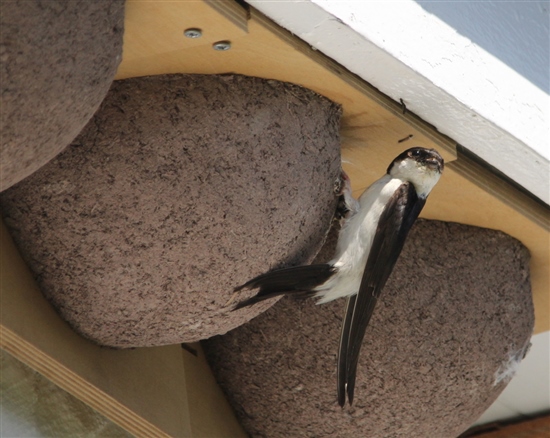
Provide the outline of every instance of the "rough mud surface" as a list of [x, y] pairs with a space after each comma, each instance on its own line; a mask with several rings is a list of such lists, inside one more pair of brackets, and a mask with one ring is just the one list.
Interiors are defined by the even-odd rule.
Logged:
[[0, 86], [2, 99], [0, 107], [0, 192], [31, 174], [49, 161], [70, 144], [88, 122], [106, 95], [121, 60], [123, 38], [124, 0], [81, 1], [53, 0], [26, 0], [22, 1], [2, 1], [0, 17]]
[[[147, 346], [195, 341], [224, 333], [253, 318], [273, 304], [273, 300], [246, 311], [230, 312], [233, 288], [265, 270], [284, 265], [310, 262], [322, 245], [336, 207], [333, 185], [340, 173], [339, 106], [311, 91], [282, 82], [240, 76], [172, 75], [116, 81], [98, 112], [71, 146], [36, 173], [0, 195], [3, 216], [21, 252], [37, 278], [44, 294], [76, 331], [98, 343], [116, 347]], [[235, 300], [254, 292], [244, 290]]]

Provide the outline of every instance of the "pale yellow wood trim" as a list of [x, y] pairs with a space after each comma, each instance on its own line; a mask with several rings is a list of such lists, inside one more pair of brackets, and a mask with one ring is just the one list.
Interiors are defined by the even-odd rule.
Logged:
[[[189, 406], [189, 415], [191, 423], [192, 437], [197, 438], [209, 438], [213, 437], [234, 438], [243, 438], [247, 436], [235, 416], [221, 389], [218, 385], [212, 373], [204, 370], [210, 370], [200, 343], [190, 345], [197, 351], [196, 357], [186, 351], [182, 358], [186, 372], [186, 390], [190, 401]], [[212, 410], [216, 410], [216, 415], [211, 414]]]
[[248, 32], [248, 27], [247, 22], [250, 17], [249, 12], [249, 8], [239, 5], [236, 1], [230, 0], [204, 0], [206, 4], [207, 4], [218, 12], [244, 32]]
[[79, 375], [52, 358], [1, 324], [0, 329], [0, 347], [53, 382], [58, 386], [82, 401], [137, 437], [170, 437], [165, 432], [142, 418], [115, 399], [91, 384]]
[[476, 185], [497, 198], [504, 203], [512, 207], [532, 222], [547, 231], [550, 231], [550, 207], [545, 207], [509, 184], [481, 165], [463, 155], [459, 154], [458, 159], [450, 163], [448, 167], [454, 170], [467, 178]]

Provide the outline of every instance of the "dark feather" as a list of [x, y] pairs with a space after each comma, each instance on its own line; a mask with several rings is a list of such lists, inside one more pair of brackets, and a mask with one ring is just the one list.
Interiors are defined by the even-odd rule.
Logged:
[[301, 266], [279, 269], [268, 272], [256, 277], [235, 289], [237, 291], [244, 289], [248, 289], [259, 288], [259, 292], [254, 296], [237, 304], [233, 311], [273, 297], [285, 294], [302, 293], [310, 293], [317, 286], [322, 284], [330, 278], [334, 273], [335, 269], [332, 265], [326, 264], [317, 264], [315, 265]]
[[[367, 261], [359, 291], [355, 300], [353, 311], [347, 310], [344, 325], [349, 327], [349, 335], [347, 339], [342, 338], [341, 342], [347, 342], [347, 347], [340, 347], [341, 351], [346, 350], [346, 358], [338, 358], [347, 373], [338, 374], [338, 391], [345, 385], [350, 405], [353, 401], [357, 366], [360, 350], [364, 336], [378, 298], [402, 250], [406, 238], [410, 229], [417, 218], [425, 203], [425, 199], [419, 199], [412, 183], [404, 183], [395, 192], [392, 198], [386, 206], [379, 220], [377, 231]], [[342, 407], [346, 397], [339, 397], [339, 402]], [[341, 381], [342, 376], [346, 381]]]
[[338, 354], [337, 375], [338, 384], [337, 393], [339, 405], [343, 407], [345, 403], [346, 397], [347, 366], [348, 348], [348, 341], [353, 311], [355, 306], [355, 302], [357, 295], [348, 296], [346, 307], [346, 312], [342, 326], [339, 348]]

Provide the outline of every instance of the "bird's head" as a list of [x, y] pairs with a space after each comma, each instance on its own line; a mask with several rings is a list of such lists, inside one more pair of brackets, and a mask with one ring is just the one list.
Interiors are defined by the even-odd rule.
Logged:
[[444, 169], [444, 160], [436, 150], [419, 147], [415, 147], [405, 151], [394, 159], [388, 168], [387, 173], [394, 177], [410, 182], [414, 185], [417, 193], [419, 197], [427, 197], [432, 189], [438, 181]]

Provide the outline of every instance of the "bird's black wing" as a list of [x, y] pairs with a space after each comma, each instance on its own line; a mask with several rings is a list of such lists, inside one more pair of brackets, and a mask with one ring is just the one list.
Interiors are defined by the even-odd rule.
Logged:
[[340, 352], [345, 352], [345, 358], [339, 358], [339, 368], [343, 371], [338, 373], [338, 397], [341, 407], [345, 402], [344, 387], [347, 391], [349, 403], [353, 402], [354, 390], [357, 366], [360, 350], [366, 329], [371, 317], [378, 298], [398, 258], [410, 229], [417, 218], [425, 203], [425, 198], [419, 198], [412, 183], [404, 183], [397, 189], [385, 208], [381, 215], [366, 264], [358, 294], [353, 301], [353, 310], [347, 309], [344, 323], [341, 341]]
[[258, 276], [250, 280], [246, 283], [234, 289], [236, 291], [247, 289], [259, 288], [259, 292], [254, 296], [237, 304], [233, 310], [236, 310], [251, 305], [264, 300], [285, 294], [301, 294], [310, 295], [316, 293], [312, 290], [317, 286], [327, 281], [336, 271], [332, 265], [328, 264], [317, 264], [313, 265], [299, 266], [274, 270]]

